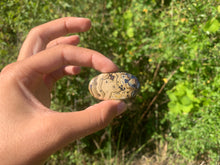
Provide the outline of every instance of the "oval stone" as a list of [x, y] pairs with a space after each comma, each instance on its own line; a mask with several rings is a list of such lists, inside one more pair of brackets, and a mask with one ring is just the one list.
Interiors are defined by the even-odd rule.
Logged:
[[90, 82], [88, 87], [91, 94], [91, 95], [100, 100], [118, 100], [130, 98], [135, 97], [139, 89], [140, 85], [137, 78], [133, 75], [125, 72], [117, 72], [113, 73], [103, 73], [93, 78]]

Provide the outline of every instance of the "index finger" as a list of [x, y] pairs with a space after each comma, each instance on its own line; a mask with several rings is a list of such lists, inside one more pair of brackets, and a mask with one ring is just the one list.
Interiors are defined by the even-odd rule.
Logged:
[[96, 52], [96, 51], [85, 48], [69, 45], [59, 45], [52, 48], [44, 50], [33, 56], [22, 61], [22, 63], [19, 68], [24, 70], [20, 73], [25, 72], [28, 76], [35, 75], [34, 73], [39, 73], [43, 75], [45, 74], [49, 74], [64, 66], [69, 65], [91, 67], [101, 72], [114, 72], [118, 70], [117, 66], [109, 59], [100, 53]]
[[38, 26], [32, 29], [29, 33], [26, 39], [23, 44], [18, 57], [18, 60], [21, 60], [38, 52], [45, 49], [47, 44], [52, 40], [61, 36], [65, 35], [69, 33], [83, 32], [88, 30], [91, 26], [91, 22], [90, 20], [86, 18], [72, 17], [64, 17], [66, 18], [61, 18]]

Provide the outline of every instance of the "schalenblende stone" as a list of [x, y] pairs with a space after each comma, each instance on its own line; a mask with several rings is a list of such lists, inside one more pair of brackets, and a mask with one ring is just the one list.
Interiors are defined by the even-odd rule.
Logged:
[[100, 100], [118, 100], [130, 98], [135, 97], [137, 93], [140, 86], [140, 85], [137, 78], [133, 75], [125, 72], [117, 72], [113, 73], [103, 73], [95, 77], [90, 81], [89, 86], [89, 90], [91, 94], [91, 95]]

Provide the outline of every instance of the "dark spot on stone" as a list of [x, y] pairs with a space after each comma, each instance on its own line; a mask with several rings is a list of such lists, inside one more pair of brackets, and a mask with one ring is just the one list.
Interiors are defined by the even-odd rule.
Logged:
[[128, 83], [130, 81], [128, 79], [124, 79], [125, 83]]

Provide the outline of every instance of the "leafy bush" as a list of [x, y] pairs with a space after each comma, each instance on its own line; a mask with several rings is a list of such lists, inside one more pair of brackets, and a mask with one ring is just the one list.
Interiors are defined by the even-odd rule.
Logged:
[[[133, 100], [128, 100], [128, 111], [116, 120], [106, 129], [76, 142], [76, 146], [71, 145], [52, 156], [46, 164], [74, 164], [93, 163], [97, 164], [110, 163], [121, 164], [130, 163], [146, 153], [147, 156], [157, 154], [161, 143], [165, 146], [168, 142], [166, 162], [178, 159], [186, 164], [194, 162], [200, 162], [214, 164], [219, 161], [220, 149], [220, 101], [220, 64], [219, 59], [220, 41], [220, 7], [218, 1], [214, 0], [204, 1], [195, 0], [189, 1], [171, 0], [138, 0], [113, 1], [59, 0], [55, 2], [47, 1], [38, 1], [16, 0], [8, 1], [2, 0], [0, 4], [0, 56], [1, 60], [0, 69], [7, 64], [15, 60], [22, 42], [30, 29], [35, 26], [53, 19], [65, 16], [76, 16], [87, 17], [92, 20], [93, 28], [88, 32], [79, 34], [81, 38], [81, 46], [97, 50], [113, 60], [121, 70], [129, 72], [137, 76], [141, 84], [140, 94]], [[53, 93], [52, 108], [61, 111], [74, 111], [83, 109], [97, 102], [89, 93], [87, 87], [89, 80], [98, 73], [91, 69], [83, 68], [82, 73], [77, 76], [64, 78], [57, 83]]]

